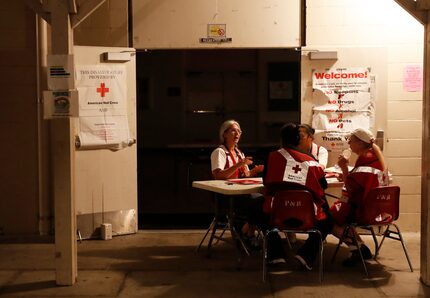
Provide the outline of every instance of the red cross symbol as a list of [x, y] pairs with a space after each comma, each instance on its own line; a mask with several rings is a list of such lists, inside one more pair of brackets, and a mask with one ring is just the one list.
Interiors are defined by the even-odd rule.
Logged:
[[301, 169], [298, 164], [296, 166], [291, 169], [294, 170], [295, 174], [297, 174], [300, 170], [301, 172]]
[[98, 93], [100, 93], [101, 97], [105, 97], [105, 93], [109, 92], [109, 88], [105, 88], [105, 83], [101, 83], [100, 88], [97, 88], [96, 91]]

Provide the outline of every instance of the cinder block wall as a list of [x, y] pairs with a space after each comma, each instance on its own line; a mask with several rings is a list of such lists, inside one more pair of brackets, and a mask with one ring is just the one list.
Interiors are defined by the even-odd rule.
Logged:
[[329, 67], [372, 67], [372, 73], [376, 75], [376, 110], [375, 129], [385, 130], [384, 153], [390, 171], [393, 175], [393, 183], [401, 186], [401, 214], [399, 222], [404, 231], [420, 231], [420, 199], [422, 116], [422, 92], [406, 92], [403, 87], [403, 72], [406, 65], [423, 65], [423, 53], [424, 27], [392, 0], [333, 1], [307, 0], [307, 46], [304, 50], [338, 50], [339, 60], [313, 63], [303, 55], [302, 72], [302, 121], [310, 122], [312, 101], [312, 95], [309, 75], [312, 68]]

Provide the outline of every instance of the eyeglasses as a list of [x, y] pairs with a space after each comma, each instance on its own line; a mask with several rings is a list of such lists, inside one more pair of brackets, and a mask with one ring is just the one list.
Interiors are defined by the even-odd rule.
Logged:
[[229, 129], [225, 131], [228, 133], [233, 133], [242, 134], [242, 131], [239, 129]]

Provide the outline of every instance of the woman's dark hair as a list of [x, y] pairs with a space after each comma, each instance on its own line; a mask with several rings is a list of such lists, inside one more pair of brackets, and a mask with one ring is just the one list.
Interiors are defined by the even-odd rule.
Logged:
[[282, 147], [294, 147], [298, 146], [299, 142], [300, 142], [299, 125], [292, 123], [286, 123], [281, 129], [281, 141]]
[[305, 124], [300, 124], [299, 126], [300, 128], [304, 128], [305, 129], [307, 134], [312, 137], [313, 137], [313, 136], [315, 133], [315, 129], [310, 126], [311, 125]]

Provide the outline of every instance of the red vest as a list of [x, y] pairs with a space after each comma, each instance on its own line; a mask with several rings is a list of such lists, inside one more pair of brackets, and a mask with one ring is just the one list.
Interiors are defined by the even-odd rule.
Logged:
[[384, 184], [388, 177], [384, 177], [384, 172], [382, 166], [377, 157], [372, 149], [369, 149], [365, 155], [361, 155], [357, 160], [355, 166], [348, 175], [345, 182], [343, 190], [343, 196], [346, 197], [348, 202], [356, 206], [360, 205], [363, 199], [371, 189]]
[[281, 149], [269, 154], [264, 180], [265, 190], [265, 201], [262, 209], [267, 213], [269, 213], [271, 209], [271, 205], [274, 194], [279, 190], [283, 188], [288, 184], [295, 188], [303, 188], [309, 190], [313, 195], [315, 204], [317, 208], [317, 216], [322, 213], [321, 206], [325, 203], [324, 196], [324, 192], [319, 180], [325, 177], [324, 171], [314, 159], [308, 155], [292, 149]]
[[[224, 150], [226, 154], [226, 163], [224, 169], [228, 169], [229, 168], [238, 162], [239, 161], [234, 159], [234, 158], [228, 150]], [[229, 178], [230, 179], [234, 179], [241, 178], [245, 177], [245, 173], [243, 167], [239, 167]], [[238, 160], [239, 158], [241, 159], [245, 158], [244, 154], [237, 148], [235, 148], [236, 153]], [[225, 148], [223, 145], [221, 148]], [[230, 159], [231, 161], [232, 164], [230, 164]]]

